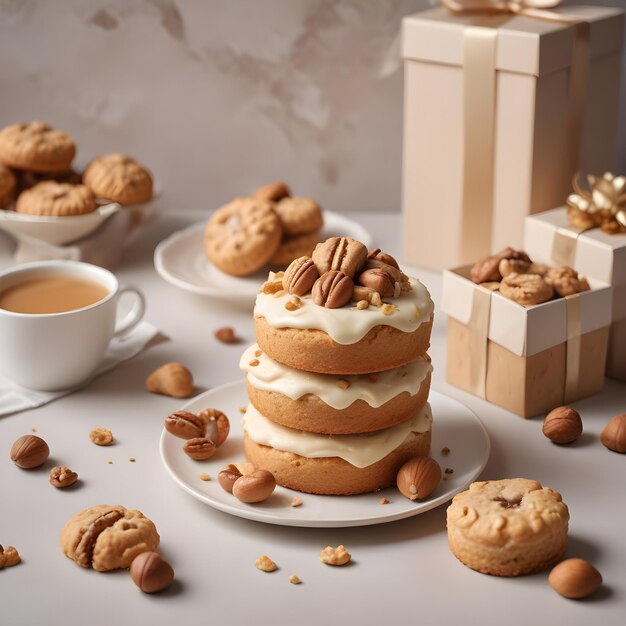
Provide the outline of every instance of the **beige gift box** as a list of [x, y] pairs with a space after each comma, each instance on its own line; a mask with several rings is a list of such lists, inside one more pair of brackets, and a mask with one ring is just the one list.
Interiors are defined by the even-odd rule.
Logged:
[[448, 382], [524, 417], [545, 413], [557, 406], [584, 398], [600, 391], [603, 387], [611, 311], [612, 287], [594, 280], [591, 291], [529, 307], [525, 307], [499, 294], [474, 283], [469, 279], [470, 265], [444, 272], [442, 306], [448, 317], [448, 345], [446, 378]]
[[528, 217], [525, 222], [525, 234], [524, 249], [534, 261], [554, 265], [568, 265], [575, 268], [580, 274], [613, 285], [612, 320], [608, 350], [607, 373], [611, 377], [626, 381], [626, 234], [608, 234], [597, 228], [581, 232], [569, 226], [566, 206]]
[[[521, 246], [524, 216], [559, 206], [570, 191], [572, 176], [578, 170], [596, 172], [615, 169], [621, 51], [624, 40], [624, 12], [614, 8], [569, 6], [555, 10], [560, 14], [585, 20], [589, 25], [589, 45], [580, 47], [581, 29], [568, 24], [514, 15], [458, 15], [439, 7], [403, 19], [403, 55], [405, 62], [404, 148], [403, 167], [404, 260], [411, 265], [440, 269], [468, 263], [506, 245]], [[568, 91], [573, 83], [579, 86], [574, 96]], [[571, 71], [574, 58], [577, 70]]]

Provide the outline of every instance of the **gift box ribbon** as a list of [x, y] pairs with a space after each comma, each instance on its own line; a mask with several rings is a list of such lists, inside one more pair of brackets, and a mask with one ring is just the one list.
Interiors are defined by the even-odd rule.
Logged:
[[568, 24], [574, 27], [574, 41], [569, 76], [567, 135], [569, 144], [564, 154], [570, 159], [570, 172], [578, 170], [590, 52], [589, 46], [590, 28], [587, 22], [548, 10], [561, 4], [562, 0], [442, 0], [444, 6], [452, 12], [476, 16], [475, 24], [465, 29], [463, 48], [464, 143], [462, 201], [462, 232], [466, 233], [461, 242], [462, 254], [465, 258], [478, 258], [491, 249], [494, 193], [496, 92], [496, 47], [498, 31], [493, 25], [493, 16], [500, 14], [503, 18], [501, 25], [516, 15]]

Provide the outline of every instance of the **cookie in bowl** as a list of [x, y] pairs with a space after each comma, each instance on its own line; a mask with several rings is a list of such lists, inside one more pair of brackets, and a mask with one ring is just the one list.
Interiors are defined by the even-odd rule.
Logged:
[[92, 192], [84, 185], [75, 185], [68, 183], [60, 183], [51, 180], [39, 183], [19, 195], [16, 204], [16, 212], [26, 214], [40, 216], [71, 216], [82, 215], [93, 212], [97, 207], [96, 199]]

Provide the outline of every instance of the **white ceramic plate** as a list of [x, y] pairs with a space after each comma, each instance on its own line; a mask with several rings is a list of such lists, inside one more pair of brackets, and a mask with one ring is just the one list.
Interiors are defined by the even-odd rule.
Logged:
[[[196, 397], [180, 408], [194, 412], [210, 407], [222, 410], [230, 417], [231, 429], [229, 437], [213, 458], [203, 462], [195, 462], [185, 455], [182, 449], [184, 441], [163, 430], [160, 442], [161, 458], [168, 472], [181, 487], [199, 500], [217, 509], [236, 516], [278, 525], [314, 527], [338, 527], [371, 525], [393, 521], [420, 514], [447, 502], [476, 479], [486, 465], [490, 450], [489, 437], [478, 417], [464, 405], [442, 394], [431, 390], [430, 399], [434, 420], [432, 446], [432, 455], [440, 464], [443, 469], [450, 466], [454, 471], [447, 480], [443, 480], [430, 499], [423, 502], [412, 502], [404, 497], [394, 488], [374, 493], [355, 496], [325, 496], [302, 494], [279, 486], [266, 502], [251, 505], [243, 503], [222, 489], [216, 479], [220, 469], [226, 465], [244, 460], [242, 432], [239, 408], [248, 404], [244, 379], [208, 391]], [[296, 494], [303, 500], [303, 505], [295, 508], [289, 505]], [[199, 475], [207, 472], [213, 480], [207, 482], [201, 481]], [[383, 496], [392, 501], [384, 506], [378, 503]], [[441, 449], [448, 446], [450, 453], [443, 457]]]
[[[248, 277], [233, 277], [222, 272], [210, 263], [206, 257], [203, 246], [203, 237], [206, 220], [174, 233], [160, 243], [155, 250], [154, 262], [157, 272], [168, 282], [184, 290], [220, 299], [240, 301], [251, 301], [255, 298], [260, 286], [267, 277], [267, 267]], [[334, 236], [348, 236], [360, 241], [369, 247], [372, 241], [370, 234], [359, 224], [348, 218], [336, 213], [324, 211], [325, 224], [320, 235], [321, 240]]]

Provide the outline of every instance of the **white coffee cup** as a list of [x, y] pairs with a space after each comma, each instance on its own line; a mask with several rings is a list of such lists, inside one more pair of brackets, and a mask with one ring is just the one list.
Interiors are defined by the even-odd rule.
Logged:
[[[10, 287], [36, 276], [57, 275], [74, 276], [93, 281], [105, 287], [108, 293], [104, 298], [83, 308], [57, 313], [32, 314], [18, 313], [0, 309], [0, 373], [18, 384], [31, 389], [49, 391], [71, 388], [84, 382], [92, 376], [103, 358], [112, 338], [127, 333], [139, 323], [145, 311], [145, 301], [141, 292], [133, 287], [120, 287], [117, 278], [109, 271], [97, 266], [81, 262], [53, 260], [29, 263], [13, 267], [0, 273], [0, 293]], [[123, 294], [130, 294], [136, 299], [130, 311], [120, 320], [116, 320], [119, 300]]]

